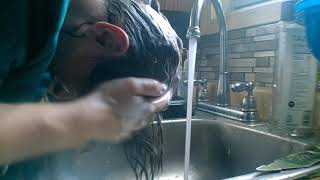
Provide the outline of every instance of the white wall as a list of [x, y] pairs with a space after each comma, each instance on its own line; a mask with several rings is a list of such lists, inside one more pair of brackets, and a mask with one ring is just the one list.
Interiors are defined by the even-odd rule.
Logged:
[[[251, 6], [237, 10], [232, 10], [233, 6], [234, 0], [219, 0], [222, 2], [223, 6], [226, 16], [226, 21], [228, 30], [232, 30], [261, 25], [266, 24], [273, 23], [279, 21], [281, 17], [281, 5], [285, 0], [273, 0], [263, 3], [256, 5]], [[208, 0], [206, 0], [203, 10], [202, 14], [201, 23], [201, 31], [203, 35], [215, 33], [218, 31], [218, 26], [214, 9]], [[180, 11], [189, 12], [192, 6], [193, 0], [159, 0], [162, 10]]]
[[237, 9], [245, 7], [256, 4], [268, 1], [273, 1], [271, 0], [231, 0], [233, 1], [232, 5], [233, 5], [232, 9]]
[[[263, 3], [245, 8], [233, 11], [232, 8], [232, 0], [222, 0], [223, 5], [226, 13], [226, 21], [228, 30], [232, 30], [261, 25], [273, 23], [279, 21], [281, 17], [281, 6], [284, 0], [273, 0], [269, 2]], [[210, 3], [206, 2], [207, 3], [204, 7], [201, 20], [201, 31], [203, 35], [208, 34], [216, 33], [218, 31], [217, 27], [217, 22], [214, 10]]]

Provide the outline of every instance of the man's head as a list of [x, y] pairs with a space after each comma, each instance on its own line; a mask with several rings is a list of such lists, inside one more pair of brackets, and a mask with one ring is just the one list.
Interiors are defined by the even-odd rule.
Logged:
[[128, 77], [145, 77], [154, 78], [165, 83], [169, 84], [175, 75], [180, 58], [181, 41], [166, 19], [159, 11], [159, 6], [156, 0], [151, 0], [152, 7], [143, 1], [135, 0], [81, 0], [77, 1], [71, 1], [70, 7], [66, 21], [62, 31], [59, 45], [52, 69], [53, 74], [67, 86], [67, 88], [78, 93], [90, 90], [103, 81], [117, 78]]
[[[182, 47], [181, 41], [166, 19], [159, 11], [159, 3], [155, 0], [151, 0], [147, 2], [136, 0], [72, 0], [70, 7], [61, 35], [59, 45], [51, 71], [55, 78], [62, 82], [73, 96], [79, 96], [85, 94], [94, 88], [102, 82], [118, 78], [129, 77], [142, 77], [153, 78], [170, 85], [175, 78], [177, 69], [180, 59], [180, 51]], [[152, 128], [151, 134], [146, 132], [141, 135], [137, 135], [125, 143], [125, 154], [135, 173], [137, 179], [141, 179], [144, 175], [147, 180], [149, 176], [153, 178], [156, 171], [162, 168], [162, 145], [163, 145], [161, 124], [157, 123], [156, 127]], [[61, 94], [69, 99], [70, 94], [59, 93], [61, 99]]]

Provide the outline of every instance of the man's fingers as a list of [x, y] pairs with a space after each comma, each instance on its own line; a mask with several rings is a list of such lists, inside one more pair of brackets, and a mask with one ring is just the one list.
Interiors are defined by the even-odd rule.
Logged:
[[150, 104], [152, 108], [152, 112], [159, 112], [163, 111], [168, 107], [169, 103], [167, 100], [161, 100], [163, 101], [158, 101]]
[[166, 85], [162, 84], [156, 80], [144, 78], [126, 78], [124, 79], [119, 79], [108, 82], [103, 85], [102, 86], [103, 91], [108, 92], [109, 97], [110, 96], [126, 96], [124, 95], [131, 96], [161, 96], [166, 90]]
[[166, 85], [162, 84], [156, 80], [143, 78], [127, 78], [125, 83], [127, 84], [127, 93], [132, 95], [139, 96], [160, 96], [165, 92], [167, 88]]

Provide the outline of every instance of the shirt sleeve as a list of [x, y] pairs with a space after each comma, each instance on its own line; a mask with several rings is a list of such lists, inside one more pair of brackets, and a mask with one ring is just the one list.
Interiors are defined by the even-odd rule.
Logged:
[[10, 0], [6, 5], [0, 7], [0, 21], [3, 27], [0, 33], [0, 102], [25, 102], [38, 101], [46, 91], [50, 76], [46, 71], [53, 57], [58, 41], [58, 36], [68, 9], [69, 0], [57, 0], [51, 1], [35, 0], [31, 1], [25, 0]]
[[0, 86], [7, 77], [11, 67], [11, 64], [19, 59], [23, 59], [25, 55], [26, 49], [23, 47], [26, 42], [27, 28], [27, 14], [26, 1], [11, 0], [13, 1], [8, 1], [5, 6], [0, 6], [0, 13], [1, 11], [0, 20], [1, 26], [0, 37], [1, 41], [0, 42]]

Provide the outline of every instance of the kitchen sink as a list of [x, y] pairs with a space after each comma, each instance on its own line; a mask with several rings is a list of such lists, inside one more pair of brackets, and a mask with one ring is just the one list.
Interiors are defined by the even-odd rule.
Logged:
[[[308, 144], [294, 140], [274, 135], [266, 132], [260, 131], [241, 123], [229, 120], [211, 120], [195, 119], [192, 123], [192, 138], [189, 180], [208, 180], [228, 178], [255, 172], [256, 167], [265, 164], [271, 163], [274, 159], [282, 157], [286, 155], [304, 150], [308, 148]], [[52, 179], [67, 180], [133, 180], [135, 176], [125, 158], [122, 145], [113, 145], [93, 143], [80, 149], [61, 153], [56, 155], [50, 166], [50, 173], [43, 173], [42, 176], [52, 177]], [[164, 157], [163, 172], [157, 175], [156, 179], [163, 180], [183, 180], [184, 160], [185, 134], [186, 120], [163, 121], [165, 147], [164, 145]]]

